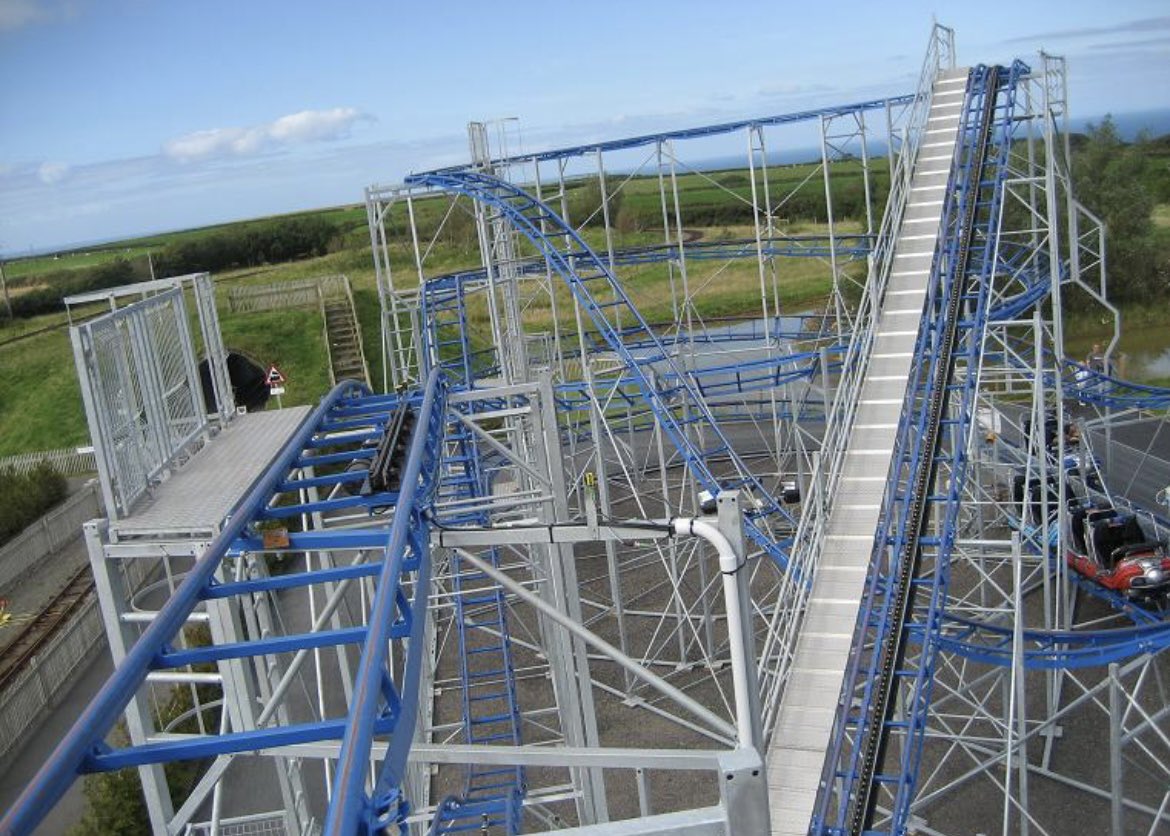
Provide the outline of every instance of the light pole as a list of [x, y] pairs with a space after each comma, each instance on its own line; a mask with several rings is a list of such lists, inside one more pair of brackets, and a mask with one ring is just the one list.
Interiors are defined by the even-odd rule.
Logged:
[[3, 260], [0, 258], [0, 293], [2, 293], [7, 314], [9, 320], [13, 320], [13, 314], [8, 290], [3, 271]]

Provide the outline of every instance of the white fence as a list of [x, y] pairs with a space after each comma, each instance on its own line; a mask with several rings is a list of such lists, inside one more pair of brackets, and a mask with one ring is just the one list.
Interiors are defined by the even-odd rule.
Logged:
[[90, 483], [67, 499], [59, 506], [40, 518], [0, 549], [0, 591], [16, 581], [29, 569], [80, 535], [84, 522], [102, 516], [100, 492], [96, 483]]
[[105, 636], [96, 596], [91, 594], [71, 618], [32, 659], [23, 672], [0, 693], [0, 772], [8, 761], [7, 754], [23, 745], [25, 738], [56, 706], [58, 692], [67, 691], [66, 685], [72, 685], [76, 673], [87, 667], [96, 646], [105, 644]]
[[[94, 660], [96, 651], [107, 646], [103, 623], [96, 594], [91, 592], [72, 615], [29, 662], [23, 671], [0, 692], [0, 775], [12, 763], [9, 754], [18, 751], [41, 723], [57, 706], [59, 701], [74, 685], [78, 676]], [[126, 583], [130, 589], [140, 588], [148, 575], [147, 560], [124, 563]]]
[[232, 312], [251, 312], [279, 310], [306, 307], [310, 308], [317, 307], [321, 299], [340, 298], [347, 296], [349, 288], [348, 279], [343, 274], [323, 277], [291, 280], [267, 284], [233, 287], [228, 290], [228, 305]]
[[59, 472], [68, 476], [83, 475], [96, 472], [96, 463], [93, 449], [83, 452], [75, 448], [63, 448], [26, 453], [0, 458], [0, 471], [12, 469], [19, 475], [27, 473], [42, 462], [47, 462]]

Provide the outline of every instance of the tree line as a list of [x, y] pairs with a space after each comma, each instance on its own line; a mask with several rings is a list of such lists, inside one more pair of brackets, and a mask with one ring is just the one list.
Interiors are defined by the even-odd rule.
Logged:
[[1116, 302], [1132, 302], [1170, 297], [1170, 251], [1157, 235], [1152, 216], [1156, 203], [1170, 203], [1170, 135], [1154, 139], [1141, 135], [1134, 144], [1123, 141], [1111, 117], [1107, 117], [1098, 125], [1091, 125], [1085, 136], [1076, 138], [1072, 172], [1076, 196], [1080, 202], [1101, 219], [1105, 227], [1109, 299]]
[[[154, 276], [174, 276], [197, 272], [212, 272], [252, 267], [324, 255], [336, 248], [340, 235], [338, 225], [322, 217], [309, 215], [230, 226], [177, 240], [152, 253]], [[14, 289], [24, 284], [34, 286], [11, 296], [13, 316], [26, 317], [62, 309], [64, 297], [150, 279], [151, 266], [145, 258], [131, 259], [119, 257], [93, 266], [38, 274], [9, 282]]]

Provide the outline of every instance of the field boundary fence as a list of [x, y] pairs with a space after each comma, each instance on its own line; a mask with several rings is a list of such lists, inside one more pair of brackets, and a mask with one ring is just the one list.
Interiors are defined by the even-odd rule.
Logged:
[[[71, 618], [57, 629], [44, 647], [0, 693], [0, 776], [15, 761], [11, 755], [20, 750], [35, 731], [60, 703], [60, 699], [75, 683], [77, 676], [93, 662], [99, 645], [106, 646], [106, 635], [96, 594], [92, 590]], [[139, 589], [150, 574], [144, 561], [128, 561], [122, 565], [128, 588]]]
[[87, 521], [102, 515], [100, 493], [97, 483], [93, 482], [85, 486], [58, 506], [38, 519], [0, 549], [0, 591], [14, 583], [36, 564], [82, 535], [82, 525]]
[[95, 455], [93, 449], [60, 448], [17, 454], [0, 458], [0, 471], [11, 469], [18, 475], [24, 475], [43, 462], [47, 463], [63, 475], [70, 476], [77, 476], [95, 473], [97, 469]]
[[349, 283], [346, 276], [339, 274], [328, 276], [269, 283], [260, 285], [230, 287], [228, 294], [229, 310], [234, 313], [247, 313], [302, 308], [314, 308], [319, 306], [323, 300], [348, 297]]

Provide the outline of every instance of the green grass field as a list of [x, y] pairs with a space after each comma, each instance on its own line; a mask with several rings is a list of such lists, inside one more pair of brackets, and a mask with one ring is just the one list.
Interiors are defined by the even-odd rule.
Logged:
[[[344, 273], [350, 278], [373, 384], [381, 386], [380, 315], [364, 205], [352, 205], [281, 217], [316, 214], [338, 225], [339, 249], [323, 256], [220, 273], [215, 275], [224, 343], [264, 364], [276, 363], [289, 378], [283, 405], [315, 403], [328, 388], [329, 376], [320, 315], [316, 310], [241, 314], [230, 313], [225, 296], [231, 286], [261, 284]], [[0, 324], [0, 455], [87, 443], [87, 434], [63, 311]], [[687, 232], [708, 240], [750, 236], [752, 229], [742, 214], [751, 201], [752, 183], [747, 170], [678, 174], [677, 183]], [[760, 310], [760, 277], [755, 261], [688, 261], [687, 283], [693, 315], [702, 318], [742, 315]], [[21, 283], [35, 283], [38, 271], [57, 271], [135, 255], [239, 225], [226, 224], [140, 238], [53, 257], [19, 260], [5, 265], [6, 276], [22, 276]], [[825, 224], [800, 218], [814, 204], [797, 205], [810, 194], [823, 200], [825, 181], [818, 165], [771, 166], [766, 183], [783, 234], [824, 234]], [[618, 215], [612, 241], [617, 248], [661, 243], [661, 206], [657, 175], [626, 178], [614, 205]], [[623, 286], [646, 320], [671, 322], [682, 295], [681, 277], [661, 262], [620, 268]], [[791, 313], [815, 308], [832, 293], [828, 263], [807, 257], [776, 260], [777, 285], [783, 310]], [[456, 202], [450, 221], [425, 261], [427, 276], [480, 266], [468, 200], [464, 198]], [[554, 281], [551, 298], [547, 291], [529, 293], [522, 303], [523, 326], [533, 334], [552, 330], [554, 305], [561, 332], [576, 330], [571, 294], [563, 283]], [[397, 289], [408, 290], [417, 285], [416, 268], [401, 212], [391, 226], [390, 259]], [[856, 200], [861, 186], [859, 161], [838, 163], [831, 179], [836, 207]], [[421, 229], [434, 233], [451, 205], [444, 197], [417, 201], [415, 215]], [[1090, 317], [1069, 322], [1070, 346], [1093, 342], [1102, 326]], [[588, 213], [587, 187], [571, 182], [565, 196], [574, 222], [580, 223]], [[481, 344], [487, 339], [488, 310], [481, 293], [469, 309], [472, 330]], [[603, 229], [590, 225], [581, 234], [590, 245], [602, 252], [606, 244]], [[1160, 231], [1170, 236], [1170, 207], [1160, 206], [1153, 217]], [[1126, 321], [1138, 325], [1148, 322], [1149, 308], [1126, 312]], [[884, 193], [883, 163], [874, 164], [876, 196]], [[861, 221], [837, 222], [839, 232], [862, 232]], [[860, 279], [865, 268], [863, 260], [846, 265], [849, 275]], [[756, 172], [757, 195], [763, 195], [764, 177]], [[265, 217], [242, 225], [271, 221]], [[532, 251], [521, 243], [521, 255]], [[1151, 335], [1141, 336], [1143, 349]]]
[[0, 347], [0, 429], [0, 456], [23, 452], [88, 444], [88, 434], [68, 334], [63, 330], [55, 330]]

